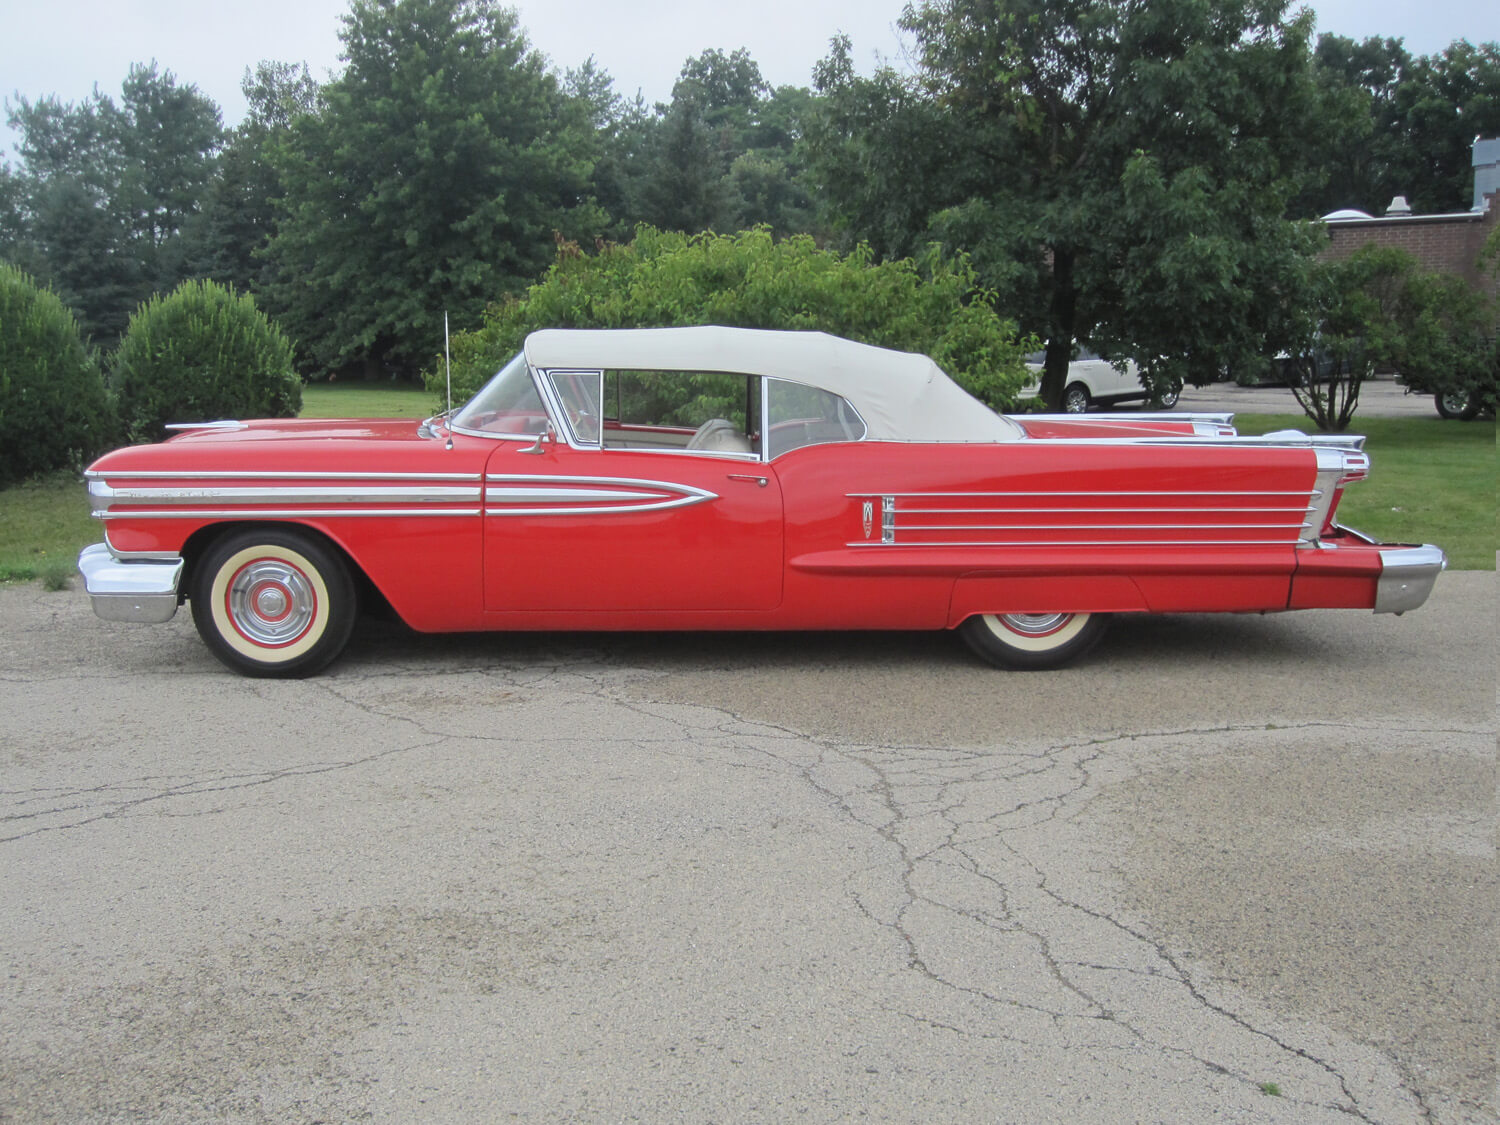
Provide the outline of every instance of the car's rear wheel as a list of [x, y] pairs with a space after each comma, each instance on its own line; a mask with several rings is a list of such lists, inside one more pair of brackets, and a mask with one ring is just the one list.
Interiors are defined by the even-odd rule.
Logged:
[[1477, 417], [1482, 408], [1482, 401], [1479, 391], [1475, 389], [1440, 393], [1435, 396], [1435, 402], [1438, 413], [1442, 418], [1470, 421]]
[[323, 669], [346, 645], [356, 614], [356, 592], [347, 567], [338, 553], [309, 535], [290, 530], [260, 529], [232, 534], [214, 543], [198, 562], [189, 588], [194, 622], [207, 647], [226, 665], [244, 674], [261, 677], [301, 677]]
[[1080, 382], [1075, 382], [1068, 385], [1065, 389], [1063, 397], [1063, 406], [1065, 411], [1069, 413], [1083, 413], [1088, 410], [1090, 403], [1090, 395], [1086, 386]]
[[964, 621], [957, 630], [971, 648], [983, 658], [998, 667], [1021, 670], [1036, 670], [1056, 667], [1084, 655], [1098, 642], [1107, 625], [1107, 615], [1084, 613], [1024, 613], [1020, 614], [976, 615]]

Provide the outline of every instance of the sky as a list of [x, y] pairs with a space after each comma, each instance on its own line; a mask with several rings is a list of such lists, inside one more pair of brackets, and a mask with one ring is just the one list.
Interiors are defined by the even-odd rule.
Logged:
[[[192, 83], [219, 105], [229, 126], [246, 112], [238, 86], [246, 68], [264, 59], [308, 63], [315, 78], [325, 80], [339, 68], [339, 26], [349, 0], [261, 0], [254, 4], [224, 0], [69, 0], [56, 7], [29, 0], [0, 0], [0, 97], [36, 99], [51, 94], [71, 103], [87, 97], [95, 85], [116, 99], [131, 63], [155, 61], [184, 84]], [[772, 85], [810, 85], [813, 65], [828, 53], [829, 39], [841, 32], [852, 36], [855, 64], [866, 73], [883, 59], [901, 66], [904, 47], [896, 28], [902, 0], [761, 0], [740, 4], [687, 0], [515, 0], [530, 39], [561, 71], [590, 58], [615, 78], [616, 90], [630, 98], [639, 90], [649, 103], [666, 100], [684, 61], [708, 48], [747, 49]], [[1400, 37], [1415, 54], [1435, 53], [1460, 37], [1475, 42], [1500, 40], [1500, 4], [1492, 0], [1324, 0], [1314, 5], [1320, 30], [1359, 39], [1369, 36]], [[0, 160], [14, 155], [14, 135], [0, 123]]]

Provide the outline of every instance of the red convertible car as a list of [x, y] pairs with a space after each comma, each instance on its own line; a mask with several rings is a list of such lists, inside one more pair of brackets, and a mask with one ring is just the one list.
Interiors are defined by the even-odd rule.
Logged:
[[956, 629], [981, 656], [1002, 667], [1051, 667], [1088, 650], [1112, 614], [1345, 607], [1399, 613], [1422, 605], [1446, 559], [1435, 546], [1384, 546], [1335, 522], [1341, 492], [1370, 467], [1357, 436], [1237, 436], [1229, 415], [999, 416], [965, 393], [928, 358], [862, 345], [822, 334], [709, 328], [540, 332], [463, 408], [425, 420], [269, 420], [191, 425], [164, 443], [116, 450], [87, 470], [90, 501], [107, 534], [78, 561], [97, 615], [112, 621], [166, 622], [186, 599], [203, 640], [222, 662], [248, 675], [301, 676], [321, 669], [343, 649], [360, 605], [383, 602], [416, 631]]

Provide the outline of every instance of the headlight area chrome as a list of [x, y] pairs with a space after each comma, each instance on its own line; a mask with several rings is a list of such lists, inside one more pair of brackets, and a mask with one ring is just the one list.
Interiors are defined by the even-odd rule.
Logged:
[[85, 547], [78, 558], [78, 567], [97, 616], [103, 620], [154, 624], [167, 622], [174, 616], [179, 602], [178, 591], [184, 563], [182, 558], [117, 559], [105, 544], [100, 543]]
[[1314, 436], [1317, 464], [1316, 482], [1301, 533], [1301, 544], [1305, 547], [1316, 547], [1323, 533], [1330, 527], [1333, 507], [1342, 488], [1349, 483], [1365, 479], [1370, 470], [1370, 459], [1355, 442], [1362, 444], [1363, 437], [1330, 440], [1322, 435]]

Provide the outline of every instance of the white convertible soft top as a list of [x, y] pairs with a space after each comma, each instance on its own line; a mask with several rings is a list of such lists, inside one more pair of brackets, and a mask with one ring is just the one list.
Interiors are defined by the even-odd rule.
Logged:
[[877, 440], [990, 442], [1019, 440], [1023, 435], [1019, 426], [990, 410], [956, 384], [928, 356], [878, 348], [819, 332], [779, 331], [706, 326], [677, 328], [600, 330], [553, 329], [531, 333], [524, 344], [527, 361], [535, 369], [584, 369], [723, 372], [780, 378], [827, 390], [848, 399], [868, 425], [868, 437]]

